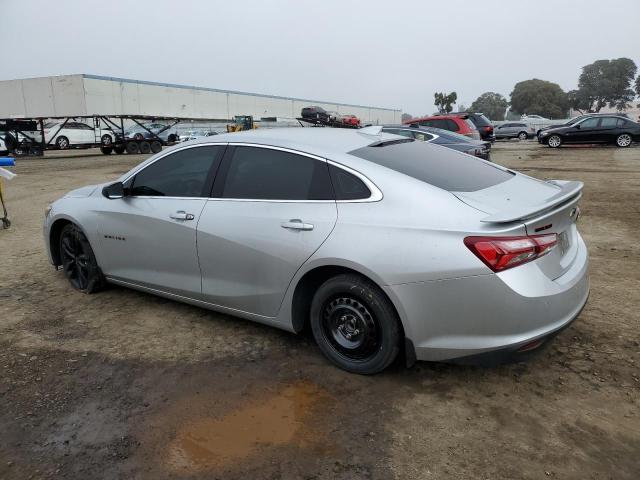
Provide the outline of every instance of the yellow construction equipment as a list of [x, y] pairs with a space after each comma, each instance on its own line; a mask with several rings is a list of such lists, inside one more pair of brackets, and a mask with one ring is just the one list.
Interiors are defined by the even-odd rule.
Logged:
[[225, 125], [229, 133], [255, 129], [258, 128], [258, 124], [254, 122], [253, 117], [246, 115], [239, 115], [234, 117], [234, 123]]

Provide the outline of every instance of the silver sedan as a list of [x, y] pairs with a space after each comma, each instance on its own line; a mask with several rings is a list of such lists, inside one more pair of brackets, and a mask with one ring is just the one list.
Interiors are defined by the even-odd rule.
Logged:
[[264, 129], [188, 141], [149, 158], [114, 182], [79, 188], [48, 207], [43, 229], [51, 264], [61, 268], [74, 289], [91, 294], [110, 282], [296, 332], [310, 329], [326, 358], [345, 370], [365, 374], [380, 372], [401, 355], [408, 364], [416, 360], [473, 362], [518, 357], [539, 347], [578, 316], [588, 297], [588, 251], [576, 227], [583, 184], [575, 181], [542, 181], [443, 147], [381, 132], [380, 126], [356, 130], [320, 128]]

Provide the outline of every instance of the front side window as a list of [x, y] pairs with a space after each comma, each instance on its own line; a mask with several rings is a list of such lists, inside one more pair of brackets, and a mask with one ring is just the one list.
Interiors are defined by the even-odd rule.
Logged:
[[266, 200], [333, 200], [334, 197], [326, 161], [284, 151], [266, 148], [254, 147], [236, 147], [233, 157], [225, 167], [226, 172], [222, 175], [220, 180], [223, 184], [220, 196], [224, 198]]
[[151, 164], [135, 175], [131, 187], [131, 196], [195, 197], [208, 197], [209, 193], [205, 187], [210, 186], [209, 178], [212, 170], [216, 169], [223, 146], [203, 146], [180, 150], [159, 159]]
[[579, 124], [581, 129], [588, 128], [595, 128], [600, 120], [601, 119], [597, 117], [593, 117], [585, 120]]

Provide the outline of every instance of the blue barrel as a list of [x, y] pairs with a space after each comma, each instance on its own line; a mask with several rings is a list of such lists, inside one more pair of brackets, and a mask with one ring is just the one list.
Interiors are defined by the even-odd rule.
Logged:
[[15, 162], [13, 157], [0, 157], [0, 167], [6, 167], [15, 166]]

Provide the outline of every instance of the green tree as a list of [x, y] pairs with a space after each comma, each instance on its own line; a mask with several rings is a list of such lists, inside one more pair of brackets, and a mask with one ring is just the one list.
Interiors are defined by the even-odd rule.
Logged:
[[485, 92], [476, 99], [471, 105], [471, 111], [484, 113], [490, 120], [504, 120], [506, 110], [508, 106], [508, 102], [501, 94], [492, 92]]
[[517, 83], [511, 93], [511, 107], [513, 111], [522, 114], [535, 114], [550, 118], [565, 118], [568, 113], [568, 102], [567, 95], [558, 84], [543, 80], [537, 79], [532, 79]]
[[457, 92], [452, 92], [449, 94], [437, 92], [434, 95], [434, 104], [438, 109], [439, 113], [450, 113], [453, 108], [453, 104], [455, 104], [457, 99]]
[[591, 64], [584, 66], [578, 82], [578, 89], [570, 92], [569, 99], [571, 107], [582, 112], [598, 112], [607, 105], [620, 111], [625, 110], [636, 96], [632, 87], [637, 68], [633, 60], [626, 58], [619, 58], [610, 60], [598, 60]]
[[636, 79], [635, 86], [635, 90], [637, 95], [640, 96], [640, 74]]
[[402, 113], [401, 118], [401, 122], [403, 122], [411, 120], [414, 117], [410, 114], [406, 113]]

